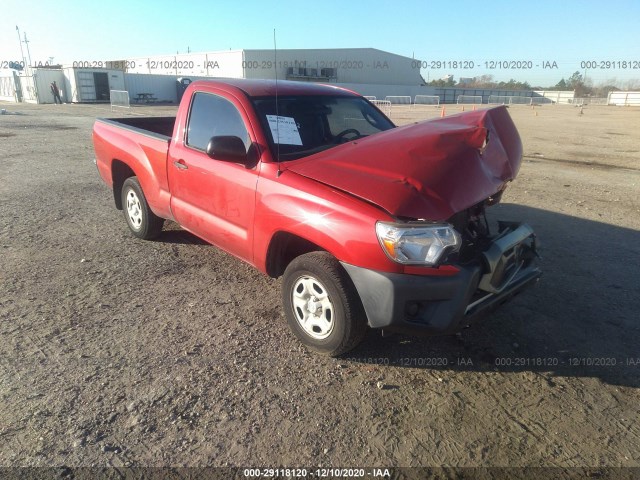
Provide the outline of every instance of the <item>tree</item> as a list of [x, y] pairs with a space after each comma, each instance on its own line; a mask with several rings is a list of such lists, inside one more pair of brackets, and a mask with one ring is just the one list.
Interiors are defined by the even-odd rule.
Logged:
[[592, 91], [592, 95], [596, 97], [607, 97], [608, 93], [612, 91], [616, 91], [620, 88], [617, 86], [619, 83], [616, 78], [612, 78], [604, 81], [593, 87]]
[[558, 90], [562, 91], [570, 89], [569, 88], [564, 78], [562, 78], [553, 88], [553, 90]]
[[567, 82], [566, 82], [568, 87], [572, 89], [576, 89], [577, 87], [583, 83], [583, 79], [582, 74], [580, 74], [578, 70], [569, 77]]
[[494, 85], [494, 89], [496, 87], [501, 89], [516, 90], [532, 90], [531, 85], [527, 82], [519, 82], [514, 79], [510, 79], [510, 80], [506, 82], [502, 81]]
[[584, 80], [582, 75], [579, 71], [575, 71], [569, 78], [566, 83], [569, 88], [575, 91], [575, 96], [579, 98], [591, 94], [592, 89], [590, 84]]
[[640, 80], [636, 79], [629, 79], [624, 85], [625, 90], [636, 90], [640, 89]]
[[441, 79], [433, 80], [427, 84], [430, 86], [437, 87], [452, 87], [456, 84], [452, 76], [446, 79]]
[[468, 85], [477, 88], [493, 88], [495, 85], [493, 75], [482, 75], [475, 78], [473, 82]]

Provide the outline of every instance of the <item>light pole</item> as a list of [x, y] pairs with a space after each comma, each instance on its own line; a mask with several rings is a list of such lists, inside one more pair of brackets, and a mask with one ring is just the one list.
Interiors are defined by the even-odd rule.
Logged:
[[28, 43], [30, 42], [27, 40], [26, 31], [24, 34], [24, 42], [27, 48], [28, 55], [29, 61], [29, 66], [33, 65], [32, 64], [29, 48]]
[[22, 63], [23, 68], [26, 67], [26, 62], [22, 46], [22, 41], [20, 35], [19, 27], [17, 25], [16, 28], [18, 35], [21, 53], [21, 57]]

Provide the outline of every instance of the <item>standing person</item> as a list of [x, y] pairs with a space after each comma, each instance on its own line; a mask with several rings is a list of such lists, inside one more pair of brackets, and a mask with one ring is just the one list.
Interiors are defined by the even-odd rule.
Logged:
[[62, 104], [62, 101], [60, 96], [60, 92], [58, 86], [57, 86], [55, 81], [53, 81], [50, 86], [52, 94], [53, 94], [54, 98], [54, 103], [58, 103]]

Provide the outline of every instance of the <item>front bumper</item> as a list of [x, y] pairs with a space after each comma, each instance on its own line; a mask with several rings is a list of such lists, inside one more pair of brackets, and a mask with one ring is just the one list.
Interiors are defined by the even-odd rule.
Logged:
[[460, 272], [452, 276], [426, 276], [380, 272], [342, 263], [358, 291], [371, 327], [387, 329], [404, 333], [439, 335], [452, 333], [491, 311], [536, 282], [542, 274], [536, 264], [535, 235], [530, 227], [524, 224], [501, 223], [501, 232], [476, 263], [459, 267]]

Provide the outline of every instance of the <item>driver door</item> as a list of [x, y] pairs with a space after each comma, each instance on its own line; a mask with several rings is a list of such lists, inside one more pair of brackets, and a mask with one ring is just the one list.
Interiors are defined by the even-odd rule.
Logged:
[[244, 164], [212, 159], [204, 152], [211, 137], [219, 135], [232, 135], [240, 137], [248, 151], [252, 143], [246, 123], [239, 110], [240, 106], [222, 96], [207, 92], [195, 92], [192, 98], [184, 137], [170, 148], [168, 163], [168, 177], [171, 194], [171, 209], [176, 221], [187, 230], [230, 253], [251, 262], [253, 258], [252, 243], [256, 188], [258, 169]]

